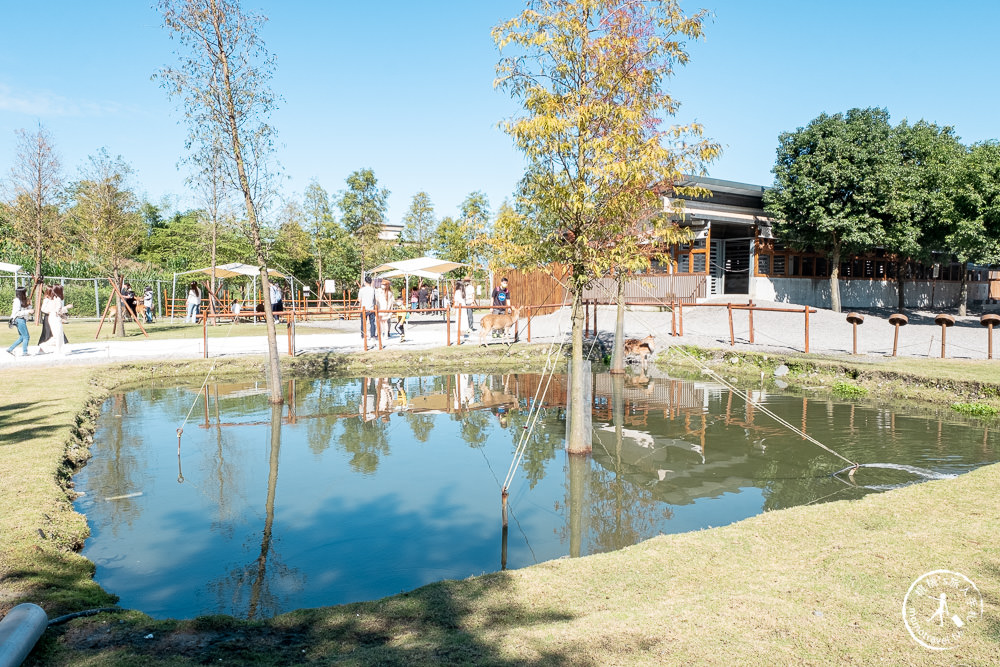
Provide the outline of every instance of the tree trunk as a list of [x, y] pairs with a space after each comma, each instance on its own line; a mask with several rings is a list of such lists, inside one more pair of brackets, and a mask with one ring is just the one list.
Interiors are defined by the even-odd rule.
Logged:
[[896, 265], [897, 290], [898, 292], [898, 312], [903, 312], [905, 305], [905, 277], [904, 273], [906, 268], [906, 262], [901, 262], [897, 260]]
[[616, 321], [610, 372], [616, 374], [624, 373], [624, 343], [625, 291], [625, 277], [619, 274], [617, 277]]
[[572, 330], [571, 379], [568, 421], [570, 425], [567, 435], [567, 451], [571, 454], [590, 454], [591, 448], [587, 443], [584, 430], [590, 422], [590, 406], [586, 404], [584, 383], [588, 381], [583, 371], [583, 341], [584, 313], [582, 303], [582, 290], [574, 288], [572, 292], [573, 299], [572, 314]]
[[116, 337], [125, 337], [124, 319], [126, 310], [123, 302], [119, 295], [122, 288], [122, 282], [120, 274], [116, 267], [113, 272], [113, 276], [114, 284], [116, 288], [115, 293], [116, 307], [116, 316], [114, 329]]
[[830, 283], [831, 303], [831, 310], [838, 313], [841, 312], [841, 301], [839, 287], [839, 275], [841, 259], [841, 249], [839, 243], [835, 243], [832, 250], [831, 261]]
[[[212, 296], [216, 294], [217, 286], [216, 272], [217, 252], [217, 230], [218, 224], [216, 219], [212, 220], [211, 264], [212, 269], [210, 279], [209, 308], [209, 312], [214, 315], [216, 313], [215, 308], [215, 300]], [[217, 325], [219, 319], [212, 317], [212, 324]]]
[[273, 317], [270, 295], [270, 283], [266, 265], [261, 261], [261, 270], [262, 300], [267, 331], [268, 349], [268, 360], [270, 387], [269, 403], [274, 404], [283, 404], [280, 364], [278, 356], [276, 337], [276, 327]]
[[958, 316], [967, 316], [968, 286], [968, 262], [962, 262], [961, 265], [962, 271], [960, 283], [960, 288], [958, 308]]
[[257, 567], [256, 576], [251, 586], [248, 608], [248, 618], [252, 620], [256, 617], [259, 607], [262, 594], [266, 587], [266, 576], [267, 562], [271, 547], [273, 529], [276, 488], [280, 455], [282, 418], [282, 410], [280, 405], [272, 404], [268, 485], [265, 506], [265, 522], [262, 536], [260, 553], [256, 563]]
[[40, 289], [43, 279], [41, 272], [41, 253], [39, 248], [35, 254], [35, 268], [31, 290], [34, 296], [34, 307], [33, 320], [36, 324], [41, 325], [41, 312], [42, 290]]
[[584, 517], [588, 474], [591, 461], [586, 457], [570, 455], [568, 463], [569, 483], [569, 521], [570, 543], [569, 555], [574, 558], [582, 556], [582, 544], [585, 527]]

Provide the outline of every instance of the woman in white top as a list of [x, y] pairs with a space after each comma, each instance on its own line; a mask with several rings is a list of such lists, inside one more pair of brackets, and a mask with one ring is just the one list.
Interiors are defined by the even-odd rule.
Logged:
[[47, 314], [52, 337], [39, 347], [39, 352], [54, 352], [59, 354], [63, 353], [63, 348], [65, 340], [64, 331], [64, 318], [73, 304], [65, 305], [63, 299], [63, 285], [55, 285], [52, 289], [53, 297], [43, 302], [42, 311]]
[[18, 339], [7, 349], [8, 354], [14, 357], [14, 349], [20, 344], [22, 344], [22, 356], [27, 356], [29, 340], [30, 335], [27, 327], [26, 318], [33, 313], [33, 309], [29, 307], [29, 302], [25, 287], [17, 287], [15, 291], [15, 296], [12, 303], [10, 320], [14, 323], [19, 335]]
[[391, 288], [387, 280], [383, 280], [381, 284], [375, 291], [375, 303], [378, 313], [378, 317], [380, 324], [379, 334], [385, 333], [388, 338], [390, 334], [388, 323], [390, 315], [390, 310], [392, 306], [392, 299]]
[[201, 297], [200, 291], [196, 282], [191, 282], [189, 288], [186, 301], [187, 311], [185, 322], [193, 323], [197, 322], [199, 312]]

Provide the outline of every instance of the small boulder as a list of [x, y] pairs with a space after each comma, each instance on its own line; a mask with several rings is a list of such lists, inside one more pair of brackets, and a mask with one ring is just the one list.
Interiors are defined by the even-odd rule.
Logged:
[[783, 377], [789, 374], [790, 370], [786, 365], [782, 364], [776, 368], [773, 373], [774, 377]]

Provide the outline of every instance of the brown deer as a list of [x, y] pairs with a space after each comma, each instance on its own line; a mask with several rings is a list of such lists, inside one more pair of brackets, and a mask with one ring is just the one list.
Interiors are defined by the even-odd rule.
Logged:
[[639, 357], [644, 375], [648, 366], [648, 359], [655, 353], [655, 339], [653, 335], [649, 335], [643, 339], [626, 339], [624, 343], [624, 355], [626, 358], [631, 356]]
[[502, 330], [505, 336], [509, 335], [510, 331], [516, 324], [520, 315], [520, 307], [512, 307], [509, 312], [502, 314], [491, 313], [483, 316], [480, 322], [480, 344], [486, 347], [486, 338], [495, 330]]

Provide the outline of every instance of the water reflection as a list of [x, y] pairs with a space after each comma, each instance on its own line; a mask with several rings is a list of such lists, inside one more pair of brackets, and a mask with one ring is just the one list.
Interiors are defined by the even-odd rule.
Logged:
[[[79, 509], [87, 513], [93, 535], [83, 552], [97, 564], [97, 580], [127, 605], [161, 618], [221, 612], [256, 619], [296, 608], [376, 598], [444, 578], [459, 578], [496, 569], [617, 549], [655, 535], [722, 525], [771, 509], [831, 499], [854, 498], [868, 492], [829, 478], [840, 462], [759, 412], [762, 404], [844, 455], [859, 461], [910, 464], [953, 474], [996, 459], [996, 440], [988, 430], [961, 419], [902, 414], [867, 406], [757, 392], [750, 403], [711, 383], [604, 375], [593, 375], [593, 456], [565, 456], [565, 381], [547, 384], [537, 375], [455, 374], [429, 377], [382, 377], [288, 382], [286, 406], [268, 406], [266, 387], [253, 383], [221, 384], [195, 389], [151, 389], [112, 396], [101, 415], [90, 464], [78, 475]], [[525, 455], [502, 515], [499, 486], [521, 436], [528, 433]], [[913, 480], [898, 469], [865, 469], [865, 486], [888, 486]], [[175, 430], [190, 412], [199, 423], [187, 423], [178, 449]], [[528, 432], [529, 408], [538, 407], [539, 424]]]

